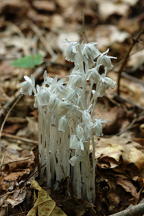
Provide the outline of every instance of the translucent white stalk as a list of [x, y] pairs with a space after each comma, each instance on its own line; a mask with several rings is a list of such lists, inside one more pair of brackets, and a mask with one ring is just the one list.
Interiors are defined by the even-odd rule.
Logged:
[[[102, 128], [103, 120], [94, 118], [94, 110], [95, 110], [98, 98], [103, 96], [108, 88], [115, 86], [115, 82], [106, 76], [108, 71], [112, 68], [111, 58], [114, 58], [108, 55], [108, 50], [102, 54], [96, 47], [96, 43], [81, 44], [76, 42], [68, 42], [67, 48], [65, 51], [66, 59], [70, 61], [74, 62], [74, 68], [69, 76], [65, 79], [51, 78], [44, 72], [44, 81], [42, 85], [35, 87], [35, 82], [33, 78], [25, 77], [25, 81], [21, 85], [21, 93], [29, 95], [35, 94], [35, 105], [37, 106], [39, 113], [39, 158], [41, 169], [41, 176], [47, 175], [47, 182], [49, 187], [55, 187], [63, 178], [70, 177], [73, 188], [74, 194], [78, 198], [83, 198], [88, 200], [94, 202], [96, 197], [95, 190], [95, 173], [96, 161], [95, 157], [96, 145], [96, 137], [102, 135]], [[99, 70], [102, 65], [104, 68], [104, 73], [100, 75]], [[95, 85], [97, 89], [93, 90], [93, 85]]]

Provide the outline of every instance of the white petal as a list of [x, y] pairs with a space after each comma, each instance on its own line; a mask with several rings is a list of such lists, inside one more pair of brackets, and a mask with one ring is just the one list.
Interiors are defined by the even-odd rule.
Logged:
[[62, 116], [59, 120], [58, 125], [58, 130], [62, 132], [65, 132], [67, 128], [68, 124], [68, 118], [67, 120], [66, 116]]
[[77, 136], [75, 135], [71, 135], [70, 138], [70, 149], [79, 149], [79, 148], [78, 141], [79, 143]]
[[72, 165], [70, 166], [75, 166], [75, 165], [78, 160], [78, 156], [74, 156], [70, 158], [69, 163]]
[[84, 139], [84, 130], [83, 129], [79, 124], [76, 128], [76, 134], [79, 139], [80, 141], [80, 139]]

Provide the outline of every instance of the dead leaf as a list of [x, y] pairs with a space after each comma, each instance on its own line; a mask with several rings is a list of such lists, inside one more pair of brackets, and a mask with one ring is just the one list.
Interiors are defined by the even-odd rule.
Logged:
[[[120, 158], [122, 157], [124, 163], [129, 164], [134, 163], [137, 168], [142, 169], [144, 165], [144, 152], [140, 144], [133, 141], [132, 140], [131, 138], [124, 136], [113, 136], [109, 138], [101, 138], [98, 142], [97, 146], [96, 147], [96, 152], [95, 154], [97, 159], [100, 160], [103, 158], [104, 161], [105, 157], [107, 162], [110, 157], [109, 162], [111, 164], [111, 168], [118, 166], [118, 162], [120, 162]], [[115, 159], [113, 160], [112, 162], [111, 158]], [[117, 162], [114, 164], [114, 160]]]
[[58, 14], [54, 14], [52, 17], [51, 23], [53, 31], [55, 29], [62, 28], [64, 25], [64, 21], [63, 17]]
[[137, 52], [134, 54], [130, 56], [128, 63], [128, 67], [131, 67], [132, 69], [132, 71], [134, 71], [141, 67], [144, 63], [144, 50], [140, 50], [142, 51]]
[[28, 212], [27, 216], [36, 216], [38, 211], [38, 216], [66, 216], [66, 214], [58, 207], [56, 205], [55, 201], [53, 200], [52, 199], [44, 189], [40, 187], [38, 183], [34, 180], [31, 183], [31, 184], [34, 189], [38, 191], [38, 196], [33, 208]]
[[63, 53], [64, 47], [68, 46], [67, 45], [66, 41], [68, 40], [69, 41], [79, 41], [80, 39], [79, 35], [77, 33], [73, 32], [66, 32], [64, 33], [65, 32], [62, 33], [58, 36], [57, 43], [58, 46]]
[[23, 202], [26, 196], [26, 189], [24, 188], [19, 189], [15, 190], [13, 194], [9, 196], [8, 197], [6, 200], [7, 203], [11, 204], [11, 205], [13, 208]]
[[141, 144], [139, 144], [135, 142], [130, 142], [132, 143], [127, 144], [124, 149], [124, 151], [122, 155], [123, 158], [126, 163], [132, 163], [136, 165], [136, 167], [139, 167], [137, 168], [142, 169], [144, 165], [144, 153], [140, 145]]
[[113, 43], [117, 42], [121, 43], [130, 36], [129, 35], [128, 33], [124, 31], [120, 31], [116, 26], [112, 25], [99, 25], [96, 29], [96, 40], [98, 43], [98, 45], [96, 45], [100, 48], [103, 48], [111, 46]]
[[98, 0], [99, 8], [100, 17], [104, 20], [105, 20], [110, 16], [114, 14], [117, 14], [122, 16], [126, 16], [128, 12], [129, 8], [129, 6], [130, 5], [119, 2], [108, 0]]
[[132, 6], [136, 4], [138, 1], [139, 0], [122, 0], [122, 2], [126, 3]]
[[21, 126], [20, 124], [13, 124], [11, 125], [6, 127], [6, 125], [3, 131], [4, 132], [10, 134], [15, 134], [18, 130], [19, 128], [20, 130]]
[[41, 1], [36, 0], [33, 2], [33, 6], [38, 10], [40, 10], [54, 12], [56, 8], [55, 3], [52, 1], [41, 0]]
[[[111, 137], [113, 138], [101, 138], [98, 142], [96, 149], [96, 154], [95, 152], [96, 158], [98, 158], [107, 157], [105, 156], [112, 158], [116, 161], [119, 162], [121, 156], [123, 151], [123, 141], [122, 139], [115, 136]], [[117, 167], [117, 162], [116, 165]]]
[[127, 192], [131, 193], [132, 196], [137, 200], [138, 200], [140, 195], [137, 191], [136, 188], [132, 183], [132, 182], [126, 179], [120, 178], [117, 179], [117, 184], [121, 186], [122, 188], [123, 186], [123, 189]]
[[3, 181], [11, 182], [12, 181], [17, 181], [23, 177], [23, 175], [28, 175], [30, 173], [30, 169], [25, 169], [25, 170], [17, 172], [13, 172], [8, 175], [4, 177]]
[[51, 26], [51, 17], [41, 14], [38, 13], [34, 10], [30, 10], [28, 13], [28, 18], [33, 21], [33, 22], [38, 24], [40, 26], [50, 28]]
[[21, 17], [26, 16], [27, 12], [29, 8], [29, 6], [28, 1], [14, 0], [2, 0], [0, 6], [0, 12], [4, 14], [4, 15], [9, 14], [16, 16], [20, 16]]
[[114, 14], [120, 15], [121, 16], [126, 17], [130, 8], [130, 6], [132, 6], [136, 4], [138, 0], [124, 0], [120, 1], [110, 0], [96, 0], [96, 1], [98, 4], [99, 11], [100, 17], [104, 20], [105, 20], [110, 16]]

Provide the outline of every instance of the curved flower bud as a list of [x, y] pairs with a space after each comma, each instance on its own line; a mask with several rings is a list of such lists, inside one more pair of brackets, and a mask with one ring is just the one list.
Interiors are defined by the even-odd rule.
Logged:
[[71, 135], [70, 140], [70, 149], [78, 150], [82, 150], [83, 152], [84, 148], [84, 145], [81, 139], [80, 141], [79, 141], [76, 135]]
[[107, 55], [108, 51], [109, 53], [109, 49], [107, 50], [98, 57], [97, 62], [98, 65], [103, 65], [105, 68], [105, 73], [106, 75], [107, 71], [111, 70], [113, 66], [111, 62], [111, 59], [116, 59], [116, 57], [108, 56]]
[[69, 80], [69, 84], [72, 88], [73, 87], [79, 86], [80, 87], [84, 85], [86, 80], [84, 73], [83, 75], [77, 74], [73, 74], [71, 75], [70, 76]]
[[50, 112], [56, 111], [55, 110], [59, 101], [58, 100], [57, 96], [56, 95], [51, 93], [49, 101], [49, 105], [48, 103], [49, 106], [48, 107]]
[[88, 110], [84, 110], [82, 113], [82, 117], [83, 123], [84, 121], [87, 125], [87, 123], [92, 121], [91, 116]]
[[69, 101], [71, 101], [75, 98], [76, 94], [76, 90], [70, 86], [69, 85], [66, 89], [66, 93], [65, 91], [66, 95], [64, 98], [64, 100]]
[[54, 79], [50, 77], [49, 78], [46, 71], [45, 70], [44, 74], [43, 78], [44, 76], [44, 80], [43, 84], [45, 85], [49, 85], [49, 87], [52, 83]]
[[79, 156], [74, 155], [76, 156], [71, 157], [69, 161], [69, 163], [72, 165], [70, 166], [75, 166], [75, 165], [79, 158]]
[[66, 116], [62, 116], [59, 120], [58, 125], [58, 130], [62, 132], [65, 132], [68, 125], [68, 118], [67, 120]]
[[65, 101], [58, 100], [56, 111], [57, 111], [57, 115], [62, 115], [66, 114], [69, 109], [71, 108], [71, 104]]
[[25, 81], [20, 84], [21, 88], [20, 92], [25, 95], [30, 95], [31, 96], [34, 91], [35, 94], [35, 81], [34, 77], [31, 76], [31, 78], [27, 77], [29, 76], [24, 76]]
[[102, 124], [106, 122], [107, 121], [105, 121], [101, 119], [96, 119], [94, 123], [93, 124], [93, 135], [100, 136], [104, 135], [102, 133]]
[[96, 45], [97, 43], [90, 42], [92, 43], [88, 43], [83, 46], [82, 55], [83, 53], [84, 58], [88, 59], [89, 60], [93, 60], [98, 57], [101, 53], [96, 47]]
[[36, 97], [38, 102], [40, 106], [43, 106], [48, 105], [50, 97], [50, 93], [48, 89], [49, 88], [37, 86], [37, 90]]
[[78, 144], [77, 146], [78, 140], [78, 139], [76, 135], [71, 135], [70, 138], [70, 149], [78, 149]]
[[69, 43], [66, 49], [65, 50], [65, 59], [69, 61], [74, 62], [75, 60], [75, 56], [77, 51], [76, 48], [79, 43], [77, 42], [67, 42]]
[[94, 83], [97, 83], [100, 79], [100, 74], [98, 72], [97, 67], [90, 69], [87, 74], [87, 80], [89, 80]]
[[110, 88], [108, 87], [114, 88], [116, 86], [116, 82], [111, 79], [112, 78], [106, 77], [101, 77], [101, 79], [96, 88], [96, 93], [98, 97], [102, 97], [105, 93], [106, 89]]
[[79, 139], [80, 140], [84, 140], [84, 131], [82, 127], [80, 126], [82, 125], [78, 125], [76, 128], [76, 134]]

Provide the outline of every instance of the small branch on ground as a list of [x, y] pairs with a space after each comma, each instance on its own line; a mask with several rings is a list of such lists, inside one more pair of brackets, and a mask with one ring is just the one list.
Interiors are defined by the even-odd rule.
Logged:
[[13, 135], [5, 133], [2, 133], [1, 136], [4, 137], [16, 140], [28, 143], [36, 145], [38, 145], [38, 142], [37, 141], [26, 138]]
[[[8, 101], [0, 111], [0, 119], [5, 113], [6, 112], [7, 112], [1, 125], [0, 130], [0, 138], [1, 138], [4, 126], [6, 122], [8, 117], [13, 109], [23, 96], [20, 92], [20, 90], [17, 92], [16, 92], [15, 96], [9, 101]], [[33, 75], [36, 80], [42, 73], [43, 71], [43, 68], [38, 68]], [[0, 148], [1, 150], [1, 145]]]
[[0, 137], [1, 139], [3, 129], [9, 115], [18, 102], [21, 98], [21, 95], [18, 95], [15, 101], [9, 109], [4, 119], [0, 128]]
[[140, 204], [128, 207], [128, 208], [120, 212], [110, 215], [108, 216], [138, 216], [140, 214], [144, 214], [144, 203], [140, 203]]
[[141, 111], [143, 111], [144, 109], [143, 107], [139, 105], [134, 103], [131, 101], [127, 99], [122, 97], [123, 96], [115, 95], [114, 98], [114, 100], [118, 102], [118, 103], [129, 104], [138, 109]]
[[[5, 113], [9, 111], [10, 107], [13, 106], [13, 105], [16, 101], [21, 99], [23, 96], [20, 92], [21, 91], [17, 91], [15, 95], [14, 94], [14, 98], [13, 96], [12, 99], [7, 102], [2, 108], [0, 111], [0, 119], [4, 114], [5, 116]], [[43, 72], [43, 68], [38, 68], [33, 75], [36, 80]]]
[[138, 41], [140, 37], [143, 33], [144, 31], [140, 31], [135, 38], [133, 38], [131, 46], [129, 48], [128, 52], [127, 52], [125, 57], [118, 72], [117, 87], [117, 94], [120, 95], [120, 85], [122, 74], [123, 71], [127, 63], [131, 52], [133, 48]]

